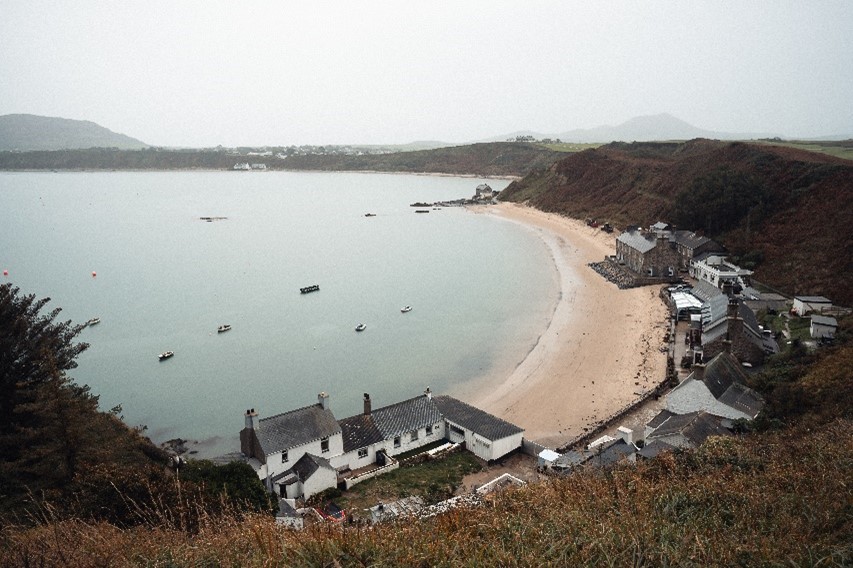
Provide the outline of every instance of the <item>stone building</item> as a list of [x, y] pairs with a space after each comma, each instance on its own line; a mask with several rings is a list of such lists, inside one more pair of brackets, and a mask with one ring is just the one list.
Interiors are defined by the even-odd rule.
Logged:
[[642, 276], [661, 277], [676, 277], [679, 265], [679, 256], [673, 243], [666, 232], [643, 232], [636, 228], [632, 228], [616, 237], [616, 260], [632, 271]]

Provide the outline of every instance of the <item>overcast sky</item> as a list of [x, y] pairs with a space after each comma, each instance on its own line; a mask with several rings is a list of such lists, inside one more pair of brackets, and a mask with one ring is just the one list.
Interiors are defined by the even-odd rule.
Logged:
[[181, 146], [377, 143], [404, 143], [419, 140], [467, 142], [526, 129], [548, 133], [620, 123], [637, 116], [667, 112], [698, 127], [714, 131], [774, 133], [800, 137], [853, 133], [853, 1], [727, 2], [410, 1], [372, 2], [367, 0], [242, 2], [151, 0], [137, 2], [0, 0], [0, 114], [25, 113], [88, 120], [154, 145]]

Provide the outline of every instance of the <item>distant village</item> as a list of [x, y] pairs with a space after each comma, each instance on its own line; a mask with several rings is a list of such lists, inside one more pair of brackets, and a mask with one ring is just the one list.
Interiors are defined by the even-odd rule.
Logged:
[[[548, 448], [524, 437], [524, 429], [447, 395], [434, 395], [429, 388], [416, 397], [374, 408], [372, 395], [364, 392], [362, 413], [342, 419], [335, 417], [329, 393], [320, 393], [315, 404], [265, 417], [248, 408], [240, 436], [241, 452], [267, 488], [281, 500], [277, 522], [297, 529], [312, 521], [342, 522], [347, 513], [304, 506], [307, 500], [330, 489], [347, 490], [357, 484], [395, 470], [405, 461], [439, 459], [448, 452], [467, 451], [486, 463], [494, 463], [512, 456], [522, 456], [542, 475], [569, 475], [579, 468], [604, 467], [654, 458], [664, 452], [697, 447], [711, 436], [730, 436], [759, 415], [765, 405], [760, 395], [746, 386], [748, 374], [761, 366], [767, 356], [779, 352], [781, 342], [805, 341], [812, 349], [832, 340], [837, 326], [836, 316], [851, 312], [820, 296], [796, 296], [792, 299], [754, 287], [751, 272], [728, 261], [723, 246], [704, 236], [660, 222], [647, 228], [629, 227], [615, 238], [617, 253], [589, 266], [619, 288], [658, 285], [671, 314], [667, 372], [657, 388], [561, 448]], [[401, 515], [428, 516], [458, 505], [477, 503], [488, 492], [526, 482], [507, 473], [448, 501], [428, 506], [417, 496], [390, 503], [378, 503], [360, 516], [377, 523]], [[653, 397], [663, 399], [664, 407], [640, 432], [620, 425], [613, 436], [602, 433], [616, 426], [627, 413]], [[486, 184], [479, 185], [473, 198], [440, 204], [416, 204], [412, 206], [492, 203], [497, 194]], [[807, 337], [802, 324], [793, 332], [786, 323], [808, 317]]]

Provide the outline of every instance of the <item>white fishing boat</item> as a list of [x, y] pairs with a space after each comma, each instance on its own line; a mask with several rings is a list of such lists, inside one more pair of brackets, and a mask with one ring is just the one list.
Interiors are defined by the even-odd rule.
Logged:
[[217, 331], [218, 333], [222, 333], [230, 330], [231, 329], [231, 325], [227, 324], [223, 324], [218, 327]]
[[172, 351], [168, 351], [161, 353], [158, 357], [160, 361], [162, 361], [172, 357], [175, 353]]
[[401, 307], [401, 312], [404, 313], [410, 312], [412, 309], [413, 308], [409, 305], [406, 306], [402, 308]]
[[365, 330], [366, 329], [366, 325], [362, 323], [360, 323], [355, 327], [355, 331], [360, 332]]

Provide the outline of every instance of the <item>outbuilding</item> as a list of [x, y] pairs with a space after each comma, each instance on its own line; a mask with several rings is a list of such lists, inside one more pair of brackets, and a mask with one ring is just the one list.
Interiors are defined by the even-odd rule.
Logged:
[[837, 320], [833, 317], [814, 315], [811, 317], [810, 328], [811, 337], [816, 339], [825, 338], [829, 339], [834, 338], [837, 328]]
[[822, 296], [794, 296], [793, 305], [792, 309], [797, 315], [802, 316], [806, 315], [811, 312], [822, 313], [832, 307], [832, 302], [828, 299]]

